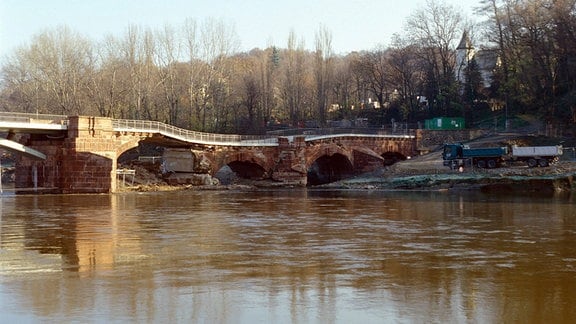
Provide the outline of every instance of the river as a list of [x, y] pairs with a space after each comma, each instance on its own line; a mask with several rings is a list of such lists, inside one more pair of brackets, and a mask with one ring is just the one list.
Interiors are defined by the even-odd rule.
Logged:
[[4, 196], [0, 198], [0, 323], [76, 322], [105, 323], [117, 322], [192, 323], [569, 323], [576, 318], [576, 219], [575, 197], [569, 195], [543, 197], [470, 193], [362, 191], [322, 191], [296, 189], [265, 191], [194, 191], [85, 195]]

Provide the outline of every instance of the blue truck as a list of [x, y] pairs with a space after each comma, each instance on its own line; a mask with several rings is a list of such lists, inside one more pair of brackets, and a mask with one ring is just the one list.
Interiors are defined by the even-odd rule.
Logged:
[[445, 144], [443, 148], [442, 157], [444, 161], [444, 165], [454, 169], [465, 166], [473, 166], [481, 168], [495, 168], [517, 162], [524, 162], [530, 167], [545, 167], [558, 161], [560, 155], [562, 155], [562, 146], [530, 146], [522, 147], [518, 146], [506, 147], [487, 147], [471, 148], [467, 145], [458, 143], [452, 144]]

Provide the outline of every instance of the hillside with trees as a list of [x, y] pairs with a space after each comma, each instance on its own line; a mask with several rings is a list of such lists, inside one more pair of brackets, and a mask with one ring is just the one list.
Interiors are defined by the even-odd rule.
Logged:
[[[119, 36], [109, 35], [98, 43], [64, 26], [41, 32], [11, 55], [1, 67], [0, 111], [69, 115], [90, 115], [116, 118], [154, 120], [184, 128], [208, 132], [254, 134], [283, 127], [326, 126], [332, 121], [363, 119], [372, 127], [387, 127], [394, 121], [415, 125], [426, 119], [440, 116], [463, 117], [470, 126], [519, 114], [530, 115], [543, 121], [551, 128], [573, 132], [576, 119], [576, 0], [536, 1], [482, 0], [478, 5], [477, 18], [483, 22], [473, 25], [453, 7], [431, 0], [407, 19], [403, 32], [396, 35], [390, 45], [341, 55], [333, 53], [331, 32], [321, 26], [316, 33], [313, 49], [306, 49], [303, 41], [291, 31], [284, 47], [276, 46], [244, 52], [238, 51], [239, 38], [232, 26], [213, 18], [200, 23], [191, 19], [178, 26], [166, 26], [159, 31], [137, 26], [128, 26], [124, 34]], [[462, 71], [457, 71], [457, 47], [465, 31], [475, 47], [487, 49], [495, 53], [498, 63], [490, 73], [490, 80], [484, 80], [478, 63], [473, 56]]]

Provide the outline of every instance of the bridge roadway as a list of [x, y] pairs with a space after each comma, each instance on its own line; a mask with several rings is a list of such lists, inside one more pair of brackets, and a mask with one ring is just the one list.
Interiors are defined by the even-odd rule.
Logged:
[[[0, 131], [8, 134], [7, 139], [0, 142], [0, 146], [20, 154], [16, 162], [16, 187], [36, 186], [40, 184], [60, 189], [64, 193], [99, 193], [116, 191], [116, 170], [118, 157], [123, 153], [138, 146], [139, 142], [149, 140], [166, 147], [179, 147], [190, 158], [187, 167], [173, 172], [187, 173], [207, 173], [213, 175], [223, 166], [228, 165], [235, 171], [248, 175], [306, 186], [308, 173], [315, 168], [326, 174], [363, 172], [382, 164], [387, 158], [396, 159], [413, 155], [416, 151], [416, 136], [409, 134], [392, 134], [368, 133], [369, 129], [313, 129], [303, 134], [279, 135], [238, 135], [209, 133], [192, 131], [153, 121], [114, 119], [102, 117], [50, 115], [0, 112]], [[19, 144], [10, 140], [18, 138]]]
[[[257, 147], [278, 146], [278, 135], [243, 135], [210, 133], [187, 130], [156, 121], [113, 119], [113, 131], [121, 132], [156, 133], [168, 138], [188, 143], [204, 145]], [[60, 115], [17, 113], [0, 112], [0, 132], [48, 134], [56, 135], [65, 133], [68, 129], [68, 116]], [[302, 130], [306, 142], [318, 141], [340, 137], [387, 138], [396, 138], [413, 139], [415, 135], [403, 134], [371, 134], [367, 128], [350, 129], [346, 128], [340, 129], [336, 128], [324, 129]], [[0, 141], [0, 146], [14, 151], [14, 148]], [[294, 136], [286, 136], [290, 139]]]

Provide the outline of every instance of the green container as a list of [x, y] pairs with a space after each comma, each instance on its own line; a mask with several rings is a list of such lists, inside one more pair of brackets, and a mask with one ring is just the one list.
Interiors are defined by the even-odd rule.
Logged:
[[465, 125], [464, 118], [460, 117], [436, 117], [436, 118], [425, 120], [425, 128], [429, 130], [457, 130], [464, 129]]

